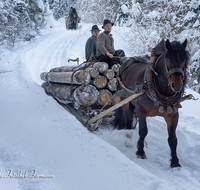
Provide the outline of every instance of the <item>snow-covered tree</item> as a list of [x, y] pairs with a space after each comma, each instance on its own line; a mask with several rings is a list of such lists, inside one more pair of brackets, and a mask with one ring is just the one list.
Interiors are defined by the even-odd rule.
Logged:
[[42, 0], [1, 0], [0, 5], [0, 45], [6, 43], [10, 45], [14, 44], [16, 40], [21, 39], [29, 40], [33, 37], [40, 32], [40, 30], [44, 25], [43, 3]]
[[124, 31], [125, 39], [130, 43], [128, 43], [134, 55], [139, 55], [148, 53], [148, 47], [154, 47], [162, 38], [172, 40], [170, 41], [176, 40], [182, 42], [187, 38], [188, 42], [188, 46], [187, 47], [191, 55], [191, 59], [189, 69], [190, 69], [190, 73], [188, 77], [188, 86], [199, 92], [200, 92], [200, 14], [200, 2], [197, 0], [150, 0], [144, 1], [140, 0], [132, 1], [132, 6], [128, 7], [124, 3], [122, 11], [127, 14], [129, 12], [129, 19], [126, 23], [126, 26], [130, 26], [130, 32]]
[[113, 22], [115, 22], [117, 18], [118, 6], [118, 0], [89, 0], [91, 1], [85, 0], [77, 0], [76, 7], [78, 11], [82, 21], [97, 24], [102, 24], [104, 19], [109, 19]]
[[70, 11], [70, 7], [74, 7], [76, 3], [77, 0], [43, 0], [45, 4], [47, 1], [49, 5], [50, 10], [54, 13], [53, 14], [54, 18], [57, 20], [61, 18], [66, 16], [69, 12]]

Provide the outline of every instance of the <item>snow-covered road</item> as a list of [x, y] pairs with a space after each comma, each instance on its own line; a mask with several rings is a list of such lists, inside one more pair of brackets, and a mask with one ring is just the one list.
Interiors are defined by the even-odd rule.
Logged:
[[[84, 48], [86, 40], [90, 35], [90, 31], [92, 24], [81, 24], [81, 29], [70, 31], [66, 30], [64, 24], [56, 23], [54, 28], [48, 30], [44, 30], [41, 35], [28, 44], [19, 44], [13, 49], [9, 51], [5, 49], [1, 52], [0, 67], [0, 79], [1, 83], [0, 88], [0, 126], [1, 130], [0, 141], [0, 189], [7, 190], [69, 190], [78, 190], [82, 189], [87, 190], [100, 190], [104, 189], [109, 190], [120, 190], [124, 189], [129, 190], [189, 190], [187, 189], [195, 190], [200, 189], [200, 121], [199, 117], [200, 113], [200, 100], [183, 102], [180, 111], [180, 118], [177, 133], [178, 141], [178, 154], [182, 168], [176, 169], [170, 169], [169, 165], [170, 153], [169, 147], [167, 141], [167, 130], [166, 125], [163, 119], [158, 117], [148, 118], [148, 125], [149, 131], [146, 141], [145, 150], [147, 155], [147, 159], [143, 160], [137, 158], [135, 154], [138, 137], [138, 129], [127, 131], [123, 130], [119, 131], [115, 130], [102, 129], [98, 132], [92, 133], [85, 128], [71, 115], [63, 108], [51, 97], [47, 96], [41, 86], [40, 73], [49, 70], [54, 67], [66, 65], [73, 65], [73, 62], [67, 62], [68, 59], [79, 57], [81, 63], [84, 61]], [[122, 29], [113, 26], [113, 35], [115, 39], [115, 49], [121, 48], [125, 50], [127, 56], [131, 55], [121, 37]], [[131, 143], [133, 147], [126, 147], [124, 143], [127, 141], [127, 133], [132, 135]], [[186, 93], [192, 93], [196, 98], [200, 98], [200, 95], [188, 89]]]

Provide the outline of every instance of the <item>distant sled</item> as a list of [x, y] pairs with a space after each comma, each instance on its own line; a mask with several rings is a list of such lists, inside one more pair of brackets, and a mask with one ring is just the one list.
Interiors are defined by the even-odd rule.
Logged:
[[75, 29], [75, 31], [78, 27], [78, 23], [80, 23], [80, 18], [79, 18], [75, 8], [71, 7], [71, 10], [68, 16], [66, 17], [65, 18], [66, 28], [69, 29]]

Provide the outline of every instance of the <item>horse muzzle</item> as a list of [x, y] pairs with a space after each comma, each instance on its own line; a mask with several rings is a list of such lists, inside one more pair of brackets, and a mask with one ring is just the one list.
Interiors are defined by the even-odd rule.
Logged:
[[171, 82], [171, 79], [169, 83], [171, 89], [172, 89], [173, 92], [180, 92], [182, 90], [183, 86], [183, 82], [182, 82], [178, 84], [174, 83], [176, 82]]
[[183, 86], [184, 75], [184, 71], [182, 69], [178, 68], [174, 68], [168, 71], [168, 81], [171, 88], [173, 92], [180, 92], [182, 90]]
[[175, 68], [168, 70], [166, 63], [165, 62], [165, 67], [167, 74], [168, 81], [169, 85], [171, 88], [173, 92], [180, 92], [182, 90], [183, 86], [184, 74], [184, 70], [183, 70], [180, 68]]

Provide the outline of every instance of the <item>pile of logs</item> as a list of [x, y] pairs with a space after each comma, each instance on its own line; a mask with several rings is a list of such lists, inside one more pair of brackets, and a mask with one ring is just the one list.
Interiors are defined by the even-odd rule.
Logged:
[[72, 103], [78, 108], [81, 106], [85, 106], [100, 105], [101, 107], [105, 105], [115, 105], [120, 101], [120, 97], [116, 97], [111, 100], [112, 95], [116, 92], [117, 86], [117, 80], [116, 76], [119, 70], [120, 66], [119, 64], [113, 65], [111, 69], [108, 68], [108, 64], [104, 62], [97, 62], [92, 64], [87, 67], [74, 67], [64, 66], [51, 69], [50, 72], [45, 72], [41, 73], [40, 78], [45, 81], [42, 86], [45, 90], [47, 94], [52, 96], [60, 102], [65, 104]]

